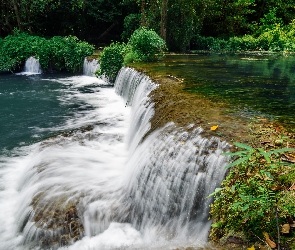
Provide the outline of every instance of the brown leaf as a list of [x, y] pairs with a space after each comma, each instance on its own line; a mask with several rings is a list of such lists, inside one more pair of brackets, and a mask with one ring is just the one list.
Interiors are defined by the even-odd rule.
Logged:
[[278, 185], [273, 185], [275, 186], [271, 186], [270, 188], [272, 191], [276, 191], [282, 189], [282, 187]]
[[269, 239], [269, 238], [267, 239], [266, 240], [267, 244], [272, 248], [276, 248], [276, 243]]
[[289, 190], [294, 190], [295, 188], [295, 183], [293, 183], [291, 187], [290, 186]]
[[287, 154], [283, 154], [281, 158], [282, 161], [287, 161], [288, 162], [295, 163], [295, 158], [293, 157], [291, 156], [293, 155]]
[[270, 140], [266, 140], [259, 143], [263, 144], [266, 144], [272, 142]]
[[263, 232], [263, 234], [268, 245], [272, 248], [276, 248], [276, 243], [271, 240], [270, 240], [269, 236], [267, 232]]
[[288, 234], [290, 231], [290, 225], [288, 224], [284, 224], [282, 227], [281, 233], [282, 232], [284, 234]]

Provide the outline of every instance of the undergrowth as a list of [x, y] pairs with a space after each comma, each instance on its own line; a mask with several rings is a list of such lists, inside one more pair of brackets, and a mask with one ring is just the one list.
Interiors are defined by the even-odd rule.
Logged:
[[294, 229], [295, 223], [295, 164], [294, 166], [295, 159], [294, 148], [284, 147], [277, 147], [268, 142], [259, 147], [252, 147], [248, 145], [237, 142], [233, 144], [240, 150], [233, 152], [226, 153], [233, 161], [226, 167], [231, 170], [219, 189], [218, 187], [212, 195], [216, 198], [214, 202], [211, 206], [211, 215], [213, 222], [210, 236], [213, 241], [218, 242], [222, 237], [231, 235], [237, 233], [242, 233], [246, 239], [253, 242], [258, 241], [264, 241], [271, 247], [283, 245], [292, 245], [294, 241], [295, 235]]

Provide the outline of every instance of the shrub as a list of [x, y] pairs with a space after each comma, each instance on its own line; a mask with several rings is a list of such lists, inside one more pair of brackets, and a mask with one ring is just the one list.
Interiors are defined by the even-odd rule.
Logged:
[[254, 37], [249, 35], [246, 35], [242, 37], [233, 37], [229, 39], [229, 46], [232, 51], [243, 51], [256, 50], [257, 48], [257, 41]]
[[55, 36], [48, 41], [48, 46], [44, 45], [44, 50], [50, 49], [52, 52], [52, 61], [53, 67], [59, 70], [63, 70], [75, 72], [82, 70], [83, 61], [86, 56], [92, 55], [94, 50], [93, 46], [92, 46], [85, 42], [79, 41], [77, 37], [71, 36], [65, 37]]
[[152, 61], [157, 59], [162, 56], [167, 49], [165, 41], [154, 31], [148, 29], [144, 27], [142, 27], [136, 30], [135, 30], [128, 41], [127, 54], [132, 55], [136, 55], [136, 56], [133, 61]]
[[109, 46], [105, 47], [101, 55], [100, 62], [100, 70], [96, 71], [96, 75], [106, 75], [110, 81], [114, 81], [119, 71], [122, 66], [132, 62], [139, 61], [152, 61], [157, 59], [162, 56], [166, 48], [166, 44], [164, 40], [160, 37], [153, 30], [149, 30], [143, 27], [134, 31], [129, 40], [127, 44], [113, 43]]
[[107, 76], [111, 82], [115, 80], [117, 74], [123, 65], [124, 60], [123, 53], [125, 44], [115, 43], [113, 43], [109, 46], [104, 48], [104, 49], [101, 55], [100, 62], [100, 67], [99, 71], [94, 74], [99, 75], [103, 75], [103, 74]]
[[214, 39], [212, 44], [209, 48], [210, 50], [215, 51], [225, 51], [230, 50], [228, 41], [227, 41], [223, 39]]
[[94, 47], [85, 42], [80, 41], [75, 37], [72, 36], [68, 37], [54, 37], [48, 40], [38, 36], [33, 36], [26, 33], [15, 30], [13, 34], [8, 36], [1, 40], [0, 55], [0, 71], [13, 71], [20, 67], [31, 55], [39, 59], [40, 64], [43, 70], [48, 70], [51, 66], [59, 70], [65, 70], [73, 72], [79, 71], [82, 69], [83, 61], [85, 57], [92, 54], [94, 50]]
[[191, 45], [192, 48], [198, 50], [209, 50], [213, 43], [214, 39], [213, 37], [203, 37], [199, 35], [197, 35], [192, 38]]

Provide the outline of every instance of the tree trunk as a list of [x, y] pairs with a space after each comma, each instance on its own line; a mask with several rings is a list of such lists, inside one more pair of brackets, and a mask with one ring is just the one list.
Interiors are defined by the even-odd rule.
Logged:
[[141, 9], [141, 26], [145, 27], [146, 26], [146, 22], [145, 9], [145, 0], [141, 0], [141, 7], [140, 5]]
[[16, 18], [19, 30], [23, 31], [21, 30], [23, 30], [22, 27], [21, 20], [19, 14], [18, 8], [18, 4], [16, 0], [11, 1], [13, 2], [13, 5]]
[[162, 0], [161, 11], [161, 19], [160, 30], [160, 34], [164, 41], [166, 41], [167, 37], [167, 14], [168, 4], [168, 0]]

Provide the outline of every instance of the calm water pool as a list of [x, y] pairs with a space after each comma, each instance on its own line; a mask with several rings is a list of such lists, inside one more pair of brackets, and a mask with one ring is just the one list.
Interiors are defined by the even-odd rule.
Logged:
[[184, 78], [186, 86], [185, 90], [190, 92], [201, 93], [213, 100], [217, 102], [226, 102], [230, 104], [233, 112], [238, 112], [242, 115], [249, 116], [257, 115], [271, 118], [290, 126], [295, 126], [295, 115], [294, 111], [295, 103], [295, 57], [291, 56], [288, 57], [279, 55], [274, 56], [244, 55], [211, 55], [199, 54], [197, 55], [168, 55], [158, 62], [145, 65], [153, 73], [161, 75], [172, 75], [180, 78]]

